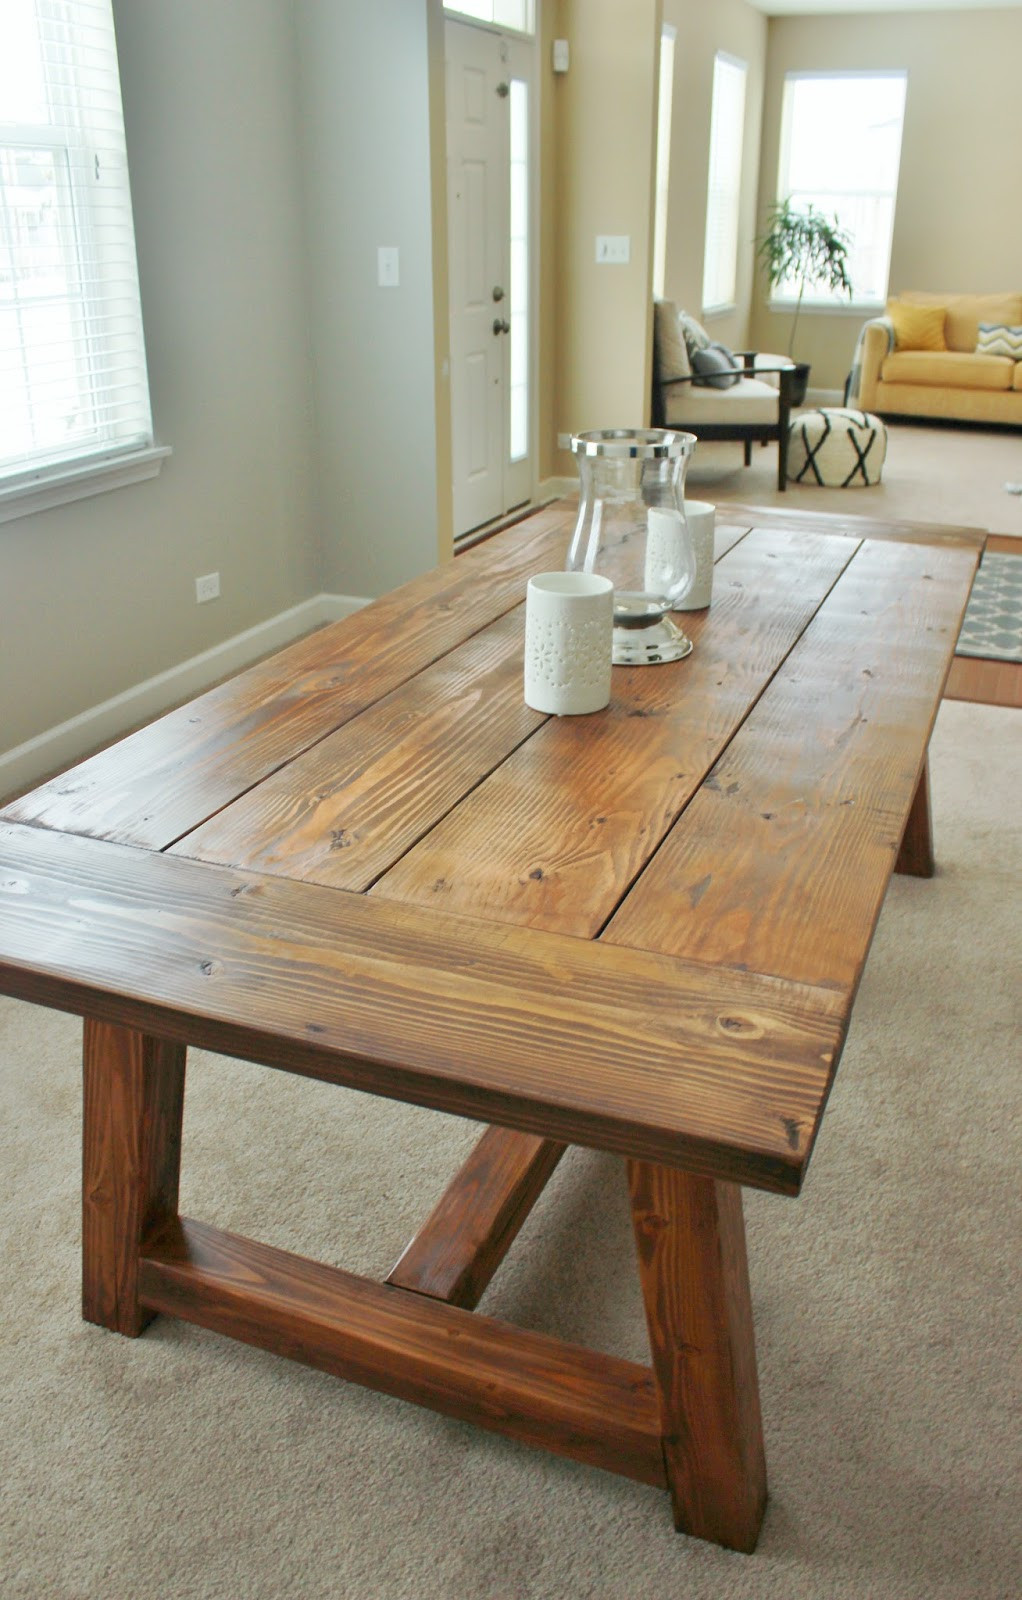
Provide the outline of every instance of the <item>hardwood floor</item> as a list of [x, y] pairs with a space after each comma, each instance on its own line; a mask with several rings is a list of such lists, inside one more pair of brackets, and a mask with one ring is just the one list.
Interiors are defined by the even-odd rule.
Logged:
[[[987, 660], [961, 656], [954, 659], [944, 692], [944, 698], [1017, 708], [1022, 708], [1022, 663]], [[1009, 536], [990, 534], [986, 548], [990, 551], [1022, 555], [1019, 540]]]

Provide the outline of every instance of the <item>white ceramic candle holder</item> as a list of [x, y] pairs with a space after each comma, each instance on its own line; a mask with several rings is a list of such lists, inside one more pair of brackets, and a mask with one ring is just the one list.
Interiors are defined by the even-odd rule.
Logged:
[[609, 578], [592, 573], [563, 571], [539, 574], [529, 580], [527, 589], [524, 662], [524, 698], [532, 709], [557, 715], [588, 714], [606, 707], [610, 698], [613, 621], [613, 584]]
[[696, 573], [692, 586], [688, 592], [672, 609], [679, 611], [689, 611], [707, 608], [711, 603], [714, 561], [715, 506], [710, 503], [686, 498], [684, 502], [685, 518], [691, 536], [696, 565]]

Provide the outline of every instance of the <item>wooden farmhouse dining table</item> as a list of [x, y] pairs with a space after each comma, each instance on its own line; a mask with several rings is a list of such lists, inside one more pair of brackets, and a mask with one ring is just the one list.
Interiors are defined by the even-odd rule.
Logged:
[[[804, 1180], [891, 871], [932, 873], [926, 749], [984, 536], [978, 531], [722, 506], [712, 606], [684, 619], [695, 650], [677, 664], [614, 669], [611, 705], [596, 715], [551, 719], [523, 703], [523, 600], [529, 575], [563, 566], [575, 508], [558, 501], [340, 622], [321, 629], [9, 804], [0, 815], [0, 991], [84, 1016], [83, 1311], [88, 1321], [133, 1337], [162, 1312], [669, 1491], [678, 1529], [751, 1552], [764, 1514], [766, 1482], [741, 1186], [795, 1196]], [[371, 1281], [178, 1215], [185, 1052], [190, 1045], [487, 1124], [473, 1154], [384, 1282]], [[566, 1146], [573, 1143], [620, 1154], [626, 1169], [651, 1351], [649, 1367], [506, 1324], [474, 1309]]]

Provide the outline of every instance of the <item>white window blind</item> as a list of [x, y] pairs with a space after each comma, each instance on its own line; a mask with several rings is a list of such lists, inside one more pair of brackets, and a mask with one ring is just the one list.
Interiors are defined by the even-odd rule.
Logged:
[[719, 52], [715, 57], [714, 68], [702, 304], [705, 312], [734, 304], [736, 290], [737, 252], [745, 110], [747, 68], [744, 63]]
[[152, 445], [152, 428], [111, 0], [2, 0], [0, 51], [0, 492], [56, 479], [70, 468], [123, 458]]
[[[907, 82], [905, 72], [788, 74], [785, 79], [777, 198], [790, 197], [794, 210], [805, 211], [809, 204], [829, 218], [835, 218], [850, 237], [848, 269], [856, 305], [884, 303], [887, 292]], [[806, 296], [819, 303], [847, 302], [847, 297], [820, 287]], [[782, 302], [797, 299], [798, 285], [782, 284], [774, 292], [774, 300]]]

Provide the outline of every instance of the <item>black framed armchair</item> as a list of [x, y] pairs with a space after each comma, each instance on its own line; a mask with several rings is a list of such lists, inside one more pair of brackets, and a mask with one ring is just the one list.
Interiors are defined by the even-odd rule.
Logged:
[[651, 419], [654, 426], [683, 428], [703, 440], [732, 440], [743, 443], [745, 465], [750, 465], [753, 443], [778, 442], [778, 490], [786, 489], [789, 425], [800, 374], [789, 358], [748, 351], [734, 352], [735, 365], [719, 365], [711, 376], [694, 372], [675, 303], [659, 300], [655, 307]]

